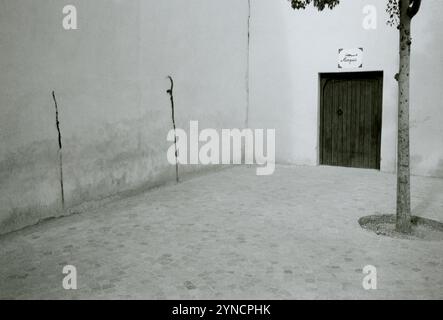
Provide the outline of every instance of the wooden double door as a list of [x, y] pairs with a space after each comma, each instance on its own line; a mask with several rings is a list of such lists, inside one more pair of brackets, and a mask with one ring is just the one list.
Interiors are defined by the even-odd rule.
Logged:
[[320, 81], [321, 88], [320, 97], [320, 164], [325, 165], [364, 168], [380, 169], [381, 132], [382, 116], [383, 72], [351, 72], [349, 73], [336, 73], [320, 74]]

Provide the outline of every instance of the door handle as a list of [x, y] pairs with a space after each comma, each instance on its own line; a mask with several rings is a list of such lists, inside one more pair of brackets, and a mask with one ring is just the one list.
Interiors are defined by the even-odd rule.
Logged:
[[343, 114], [343, 111], [340, 107], [337, 111], [337, 115], [340, 116], [344, 115]]

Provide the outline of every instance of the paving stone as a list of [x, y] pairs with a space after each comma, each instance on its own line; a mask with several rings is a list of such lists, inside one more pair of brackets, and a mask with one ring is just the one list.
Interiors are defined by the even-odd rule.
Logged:
[[[443, 299], [443, 242], [415, 241], [386, 238], [361, 229], [357, 221], [364, 215], [395, 212], [395, 175], [375, 171], [344, 168], [279, 166], [272, 176], [258, 178], [253, 167], [241, 166], [189, 179], [177, 185], [170, 185], [107, 204], [90, 212], [53, 220], [0, 237], [0, 298], [29, 299], [287, 299]], [[412, 209], [419, 215], [443, 221], [443, 179], [412, 177]], [[78, 273], [78, 289], [68, 291], [62, 288], [63, 265], [75, 265]], [[367, 265], [377, 266], [378, 290], [365, 291], [362, 286], [363, 268]]]

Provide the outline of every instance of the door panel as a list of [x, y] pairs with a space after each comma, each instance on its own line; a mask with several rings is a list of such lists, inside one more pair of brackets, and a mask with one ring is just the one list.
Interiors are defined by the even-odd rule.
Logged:
[[320, 163], [326, 165], [380, 169], [381, 123], [382, 101], [382, 72], [357, 72], [354, 73], [322, 74], [320, 80], [321, 87], [320, 116]]

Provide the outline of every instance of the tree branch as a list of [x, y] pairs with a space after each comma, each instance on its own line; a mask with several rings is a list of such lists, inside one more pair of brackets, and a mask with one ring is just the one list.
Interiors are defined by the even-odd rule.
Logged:
[[293, 9], [304, 9], [309, 5], [312, 3], [320, 12], [326, 8], [332, 9], [337, 5], [339, 4], [340, 0], [289, 0]]
[[421, 0], [409, 0], [409, 5], [408, 12], [407, 12], [409, 17], [412, 19], [418, 12], [420, 8], [421, 4]]

